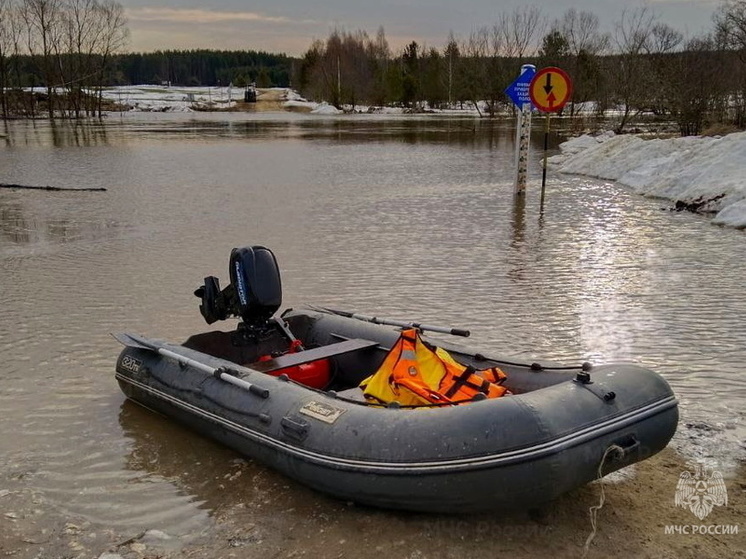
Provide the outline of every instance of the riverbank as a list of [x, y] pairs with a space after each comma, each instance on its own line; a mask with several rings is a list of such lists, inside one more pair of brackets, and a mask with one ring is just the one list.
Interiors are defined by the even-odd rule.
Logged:
[[[40, 496], [13, 489], [13, 480], [3, 479], [0, 492], [0, 553], [20, 559], [63, 557], [97, 557], [101, 559], [181, 558], [185, 557], [240, 558], [293, 557], [377, 558], [383, 553], [392, 558], [444, 558], [491, 556], [508, 556], [524, 559], [543, 556], [580, 557], [591, 530], [589, 508], [599, 503], [602, 486], [597, 482], [566, 495], [537, 511], [505, 515], [435, 516], [375, 510], [336, 501], [299, 486], [279, 475], [238, 459], [234, 460], [194, 481], [220, 497], [212, 501], [212, 519], [201, 533], [188, 542], [160, 530], [156, 527], [134, 533], [119, 533], [82, 517], [68, 517], [46, 507]], [[680, 474], [689, 468], [684, 459], [669, 449], [651, 459], [609, 477], [603, 484], [606, 502], [598, 514], [597, 532], [588, 549], [587, 558], [655, 557], [660, 558], [699, 558], [743, 557], [746, 551], [746, 469], [742, 466], [725, 479], [729, 503], [716, 507], [701, 521], [690, 510], [674, 506], [674, 496]], [[263, 510], [267, 506], [282, 513], [265, 514]]]
[[687, 209], [710, 216], [714, 224], [746, 228], [746, 183], [743, 179], [746, 168], [746, 131], [715, 137], [688, 137], [664, 139], [648, 139], [633, 135], [617, 135], [607, 132], [596, 135], [586, 135], [571, 139], [560, 146], [562, 153], [549, 159], [557, 171], [564, 173], [584, 175], [618, 182], [643, 195], [671, 200], [676, 203], [673, 209]]
[[[239, 506], [220, 510], [220, 531], [207, 542], [187, 547], [185, 556], [240, 557], [347, 557], [376, 558], [385, 552], [389, 557], [412, 558], [442, 558], [508, 556], [523, 559], [538, 557], [581, 557], [591, 529], [589, 508], [599, 504], [601, 484], [595, 483], [562, 497], [539, 511], [500, 515], [487, 514], [470, 516], [430, 516], [375, 511], [326, 501], [332, 513], [316, 511], [305, 525], [277, 533]], [[587, 558], [616, 558], [641, 557], [680, 558], [684, 557], [713, 558], [744, 556], [746, 536], [742, 530], [737, 534], [666, 534], [666, 526], [738, 526], [741, 530], [746, 506], [746, 472], [743, 467], [727, 483], [730, 499], [727, 506], [715, 508], [704, 521], [700, 521], [689, 511], [674, 506], [674, 495], [679, 476], [687, 467], [681, 457], [669, 450], [635, 467], [633, 471], [612, 476], [616, 483], [604, 483], [606, 501], [598, 516], [597, 533], [589, 547]], [[234, 552], [235, 542], [244, 542], [239, 553]]]

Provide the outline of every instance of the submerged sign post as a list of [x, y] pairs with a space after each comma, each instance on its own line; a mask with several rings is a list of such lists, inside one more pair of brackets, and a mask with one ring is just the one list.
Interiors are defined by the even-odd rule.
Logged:
[[535, 65], [526, 64], [521, 67], [521, 75], [504, 91], [518, 108], [518, 114], [516, 134], [516, 166], [515, 195], [522, 195], [525, 191], [527, 176], [527, 168], [530, 132], [532, 104], [530, 93], [530, 85], [536, 72]]
[[546, 113], [544, 143], [544, 151], [540, 208], [543, 212], [545, 191], [547, 166], [548, 137], [550, 118], [551, 113], [560, 111], [570, 98], [572, 91], [572, 83], [570, 77], [564, 70], [554, 67], [548, 67], [542, 69], [535, 74], [529, 86], [530, 99], [537, 109]]

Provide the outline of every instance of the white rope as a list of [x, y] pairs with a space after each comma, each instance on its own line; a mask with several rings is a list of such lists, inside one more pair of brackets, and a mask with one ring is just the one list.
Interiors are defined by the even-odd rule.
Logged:
[[592, 530], [585, 542], [582, 558], [585, 558], [588, 554], [590, 545], [595, 537], [597, 530], [597, 519], [598, 513], [602, 508], [605, 502], [605, 485], [603, 481], [603, 467], [609, 455], [613, 452], [618, 453], [621, 457], [624, 452], [620, 446], [616, 445], [611, 445], [604, 453], [598, 469], [597, 478], [600, 482], [601, 492], [599, 504], [590, 507], [589, 510]]

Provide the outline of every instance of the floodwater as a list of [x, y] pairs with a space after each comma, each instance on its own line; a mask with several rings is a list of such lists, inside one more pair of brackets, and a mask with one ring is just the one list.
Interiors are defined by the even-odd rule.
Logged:
[[[11, 122], [0, 132], [0, 183], [45, 186], [107, 188], [106, 192], [51, 192], [0, 189], [0, 513], [4, 531], [19, 526], [42, 542], [60, 533], [81, 534], [81, 549], [108, 549], [112, 541], [156, 529], [146, 537], [177, 547], [208, 532], [221, 511], [242, 511], [244, 521], [261, 516], [264, 528], [292, 523], [308, 533], [322, 530], [323, 520], [343, 505], [319, 495], [124, 400], [113, 377], [119, 347], [109, 333], [127, 331], [177, 342], [206, 329], [192, 292], [208, 274], [226, 279], [231, 248], [261, 243], [276, 252], [282, 272], [285, 306], [317, 304], [368, 314], [472, 329], [470, 344], [498, 354], [533, 356], [570, 362], [622, 360], [644, 363], [667, 377], [681, 401], [682, 425], [674, 444], [686, 458], [707, 457], [724, 468], [743, 452], [745, 424], [746, 232], [712, 226], [705, 217], [668, 211], [669, 202], [642, 198], [615, 184], [549, 172], [544, 212], [539, 209], [541, 136], [532, 144], [529, 192], [523, 205], [513, 202], [514, 134], [508, 126], [458, 118], [361, 116], [332, 118], [287, 114], [112, 115], [104, 124], [51, 127], [47, 122]], [[29, 537], [30, 558], [38, 541]]]

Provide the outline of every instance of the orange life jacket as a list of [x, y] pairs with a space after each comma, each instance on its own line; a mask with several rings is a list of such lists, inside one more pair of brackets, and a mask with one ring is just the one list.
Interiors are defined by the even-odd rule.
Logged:
[[403, 330], [398, 341], [391, 349], [376, 373], [365, 379], [360, 385], [366, 398], [381, 403], [398, 402], [402, 405], [419, 405], [435, 403], [448, 404], [464, 403], [473, 399], [476, 395], [481, 394], [488, 398], [502, 397], [508, 390], [500, 384], [505, 381], [506, 375], [497, 367], [478, 371], [471, 367], [460, 364], [446, 351], [428, 344], [421, 339], [416, 329]]

